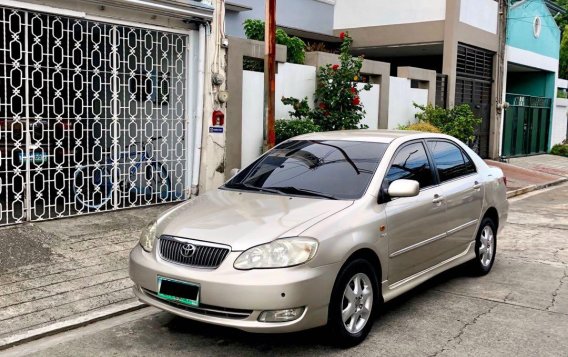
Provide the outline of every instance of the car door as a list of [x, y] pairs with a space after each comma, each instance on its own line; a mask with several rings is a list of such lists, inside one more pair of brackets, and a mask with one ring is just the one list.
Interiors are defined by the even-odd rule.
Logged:
[[442, 195], [447, 207], [445, 222], [447, 227], [447, 242], [449, 249], [446, 258], [450, 258], [463, 252], [474, 238], [481, 212], [484, 194], [480, 176], [472, 160], [458, 145], [447, 140], [428, 140], [427, 142], [440, 184]]
[[[444, 202], [440, 198], [441, 192], [436, 182], [434, 172], [425, 147], [425, 143], [420, 140], [403, 145], [395, 154], [383, 182], [382, 189], [382, 198], [386, 203], [385, 210], [387, 218], [387, 234], [389, 242], [389, 258], [388, 279], [390, 284], [402, 280], [419, 272], [440, 261], [439, 256], [444, 251], [443, 240], [446, 231], [444, 223], [446, 208]], [[409, 179], [418, 181], [420, 185], [419, 196], [390, 199], [386, 193], [390, 183], [399, 179]]]

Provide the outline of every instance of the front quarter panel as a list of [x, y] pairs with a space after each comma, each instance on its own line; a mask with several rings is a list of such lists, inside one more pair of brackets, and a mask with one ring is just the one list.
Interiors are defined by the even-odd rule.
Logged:
[[317, 254], [309, 264], [315, 267], [340, 262], [344, 262], [355, 252], [362, 249], [370, 249], [377, 255], [381, 264], [381, 281], [386, 280], [386, 273], [388, 254], [388, 241], [386, 237], [381, 237], [380, 226], [386, 224], [386, 216], [383, 207], [377, 204], [374, 197], [370, 197], [355, 202], [352, 206], [320, 222], [302, 233], [303, 236], [314, 237], [320, 242]]

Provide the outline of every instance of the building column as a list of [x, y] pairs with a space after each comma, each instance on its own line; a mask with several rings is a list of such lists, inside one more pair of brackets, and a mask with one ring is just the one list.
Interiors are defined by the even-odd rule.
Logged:
[[447, 102], [448, 108], [452, 108], [455, 104], [456, 74], [458, 45], [457, 34], [457, 29], [459, 21], [460, 11], [460, 0], [446, 0], [446, 15], [444, 29], [443, 63], [442, 73], [448, 76], [447, 85]]

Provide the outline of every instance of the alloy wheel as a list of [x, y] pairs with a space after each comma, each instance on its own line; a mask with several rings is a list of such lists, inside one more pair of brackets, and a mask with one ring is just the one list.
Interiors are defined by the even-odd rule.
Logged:
[[488, 267], [491, 263], [494, 253], [495, 247], [494, 240], [494, 234], [492, 228], [487, 224], [483, 229], [480, 238], [479, 258], [481, 263], [484, 267]]
[[342, 320], [345, 328], [349, 333], [354, 334], [358, 333], [365, 327], [371, 316], [371, 312], [373, 305], [373, 289], [370, 278], [365, 273], [358, 273], [351, 278], [345, 288], [342, 301]]

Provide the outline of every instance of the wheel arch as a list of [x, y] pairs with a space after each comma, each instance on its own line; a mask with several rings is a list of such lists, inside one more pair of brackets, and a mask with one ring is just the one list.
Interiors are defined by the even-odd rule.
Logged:
[[376, 252], [369, 248], [360, 248], [352, 253], [341, 267], [340, 271], [351, 262], [357, 259], [364, 259], [370, 263], [376, 275], [377, 288], [379, 292], [379, 296], [382, 302], [383, 299], [382, 292], [382, 265], [378, 255], [377, 256]]
[[482, 219], [486, 218], [490, 218], [492, 220], [496, 227], [494, 228], [498, 229], [499, 227], [499, 215], [497, 209], [494, 207], [489, 207], [485, 212], [483, 216], [482, 215]]

